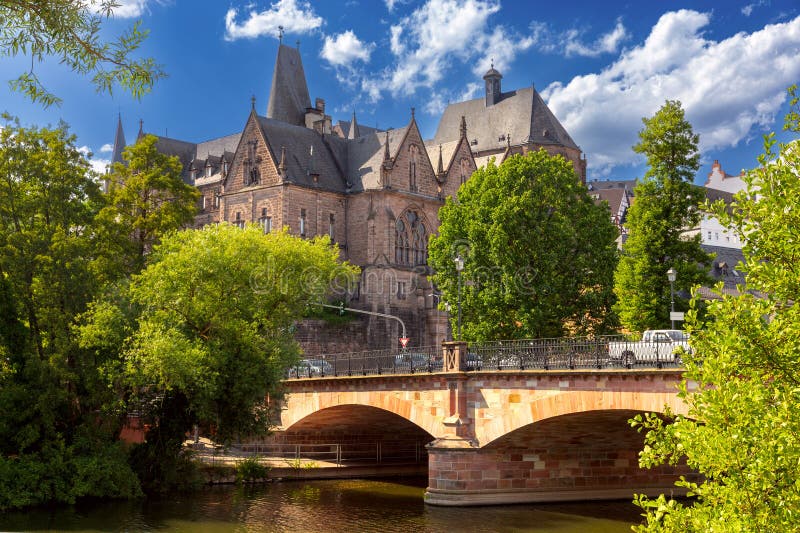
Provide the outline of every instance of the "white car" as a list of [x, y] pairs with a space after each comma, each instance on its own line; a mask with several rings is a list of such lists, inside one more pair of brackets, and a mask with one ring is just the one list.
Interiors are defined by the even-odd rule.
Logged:
[[608, 348], [609, 358], [613, 361], [620, 361], [624, 366], [629, 366], [641, 361], [661, 363], [680, 363], [680, 350], [689, 351], [688, 334], [680, 330], [646, 330], [643, 335], [642, 340], [637, 342], [610, 342]]

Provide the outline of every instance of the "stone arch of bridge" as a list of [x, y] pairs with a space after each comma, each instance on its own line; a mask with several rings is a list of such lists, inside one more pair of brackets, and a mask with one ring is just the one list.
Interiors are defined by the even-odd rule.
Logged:
[[521, 390], [510, 394], [505, 390], [506, 398], [514, 398], [506, 404], [504, 416], [482, 419], [480, 412], [476, 413], [475, 436], [479, 446], [483, 448], [519, 429], [553, 418], [568, 415], [599, 413], [608, 411], [664, 413], [667, 406], [673, 414], [687, 414], [687, 405], [673, 392], [660, 392], [581, 390], [553, 391], [547, 395], [535, 390]]
[[314, 402], [305, 402], [297, 401], [297, 395], [293, 395], [288, 409], [283, 410], [281, 424], [284, 432], [291, 433], [307, 429], [314, 426], [317, 431], [356, 424], [363, 428], [373, 427], [394, 428], [398, 431], [406, 431], [429, 435], [432, 439], [438, 434], [441, 423], [431, 412], [430, 408], [426, 409], [413, 399], [401, 398], [394, 395], [369, 395], [375, 402], [363, 401], [363, 394], [348, 395], [341, 392], [333, 397], [323, 394], [317, 394]]
[[337, 442], [355, 440], [366, 438], [383, 441], [414, 440], [424, 445], [435, 439], [432, 435], [416, 424], [401, 416], [383, 409], [365, 405], [348, 404], [330, 407], [316, 411], [284, 429], [284, 435], [289, 438], [299, 436], [318, 438], [327, 437]]

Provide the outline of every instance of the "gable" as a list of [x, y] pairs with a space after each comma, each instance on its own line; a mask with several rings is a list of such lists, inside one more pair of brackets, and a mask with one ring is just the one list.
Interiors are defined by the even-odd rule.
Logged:
[[243, 131], [241, 137], [234, 153], [230, 171], [224, 181], [224, 193], [229, 194], [247, 188], [275, 185], [281, 182], [275, 157], [259, 125], [255, 114], [251, 113]]
[[406, 130], [405, 135], [393, 155], [393, 165], [391, 171], [391, 188], [419, 193], [431, 196], [438, 196], [438, 187], [434, 169], [414, 118]]

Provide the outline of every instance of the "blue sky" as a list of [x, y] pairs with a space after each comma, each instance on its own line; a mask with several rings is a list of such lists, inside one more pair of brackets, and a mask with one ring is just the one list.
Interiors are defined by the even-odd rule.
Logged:
[[[259, 113], [265, 113], [277, 45], [277, 26], [285, 27], [284, 43], [294, 45], [299, 40], [311, 98], [323, 97], [334, 120], [348, 120], [355, 109], [359, 123], [384, 128], [406, 125], [413, 106], [424, 137], [434, 134], [441, 111], [448, 102], [481, 96], [482, 76], [492, 62], [503, 75], [503, 90], [534, 85], [588, 157], [588, 179], [630, 179], [644, 174], [643, 160], [631, 151], [643, 116], [651, 116], [666, 99], [680, 99], [701, 141], [702, 166], [697, 181], [702, 182], [716, 158], [730, 174], [755, 165], [764, 132], [780, 130], [787, 107], [784, 88], [800, 81], [800, 9], [796, 0], [579, 2], [472, 0], [375, 0], [321, 1], [285, 0], [212, 2], [205, 0], [117, 0], [121, 5], [103, 30], [112, 38], [138, 18], [150, 33], [141, 53], [155, 58], [170, 75], [138, 102], [118, 89], [113, 95], [95, 93], [89, 82], [50, 60], [33, 66], [45, 85], [64, 99], [60, 106], [43, 109], [4, 88], [0, 91], [0, 109], [14, 114], [28, 124], [55, 124], [62, 118], [78, 136], [78, 144], [92, 151], [97, 169], [104, 166], [120, 112], [128, 141], [134, 140], [140, 118], [146, 131], [197, 142], [242, 130], [254, 94]], [[30, 67], [30, 58], [19, 57], [0, 61], [0, 79], [9, 80]]]

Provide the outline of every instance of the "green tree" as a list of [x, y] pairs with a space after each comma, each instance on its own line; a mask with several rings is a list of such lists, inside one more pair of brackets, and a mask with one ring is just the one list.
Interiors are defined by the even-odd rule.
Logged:
[[[643, 467], [683, 460], [705, 477], [701, 483], [678, 482], [695, 496], [689, 504], [661, 497], [655, 500], [639, 497], [638, 504], [646, 510], [646, 523], [638, 527], [638, 531], [797, 531], [800, 513], [800, 385], [800, 285], [797, 263], [800, 251], [800, 147], [797, 142], [782, 146], [776, 155], [774, 135], [766, 137], [765, 154], [759, 157], [759, 166], [745, 176], [746, 189], [736, 195], [730, 208], [720, 203], [706, 208], [742, 238], [745, 263], [738, 266], [746, 273], [748, 291], [735, 295], [720, 295], [720, 299], [710, 304], [702, 320], [694, 310], [688, 315], [693, 353], [685, 355], [686, 371], [679, 395], [688, 403], [688, 414], [667, 422], [655, 416], [640, 416], [631, 423], [646, 432], [646, 446], [639, 459]], [[787, 126], [798, 132], [796, 99]]]
[[256, 434], [268, 429], [268, 408], [265, 397], [277, 398], [284, 372], [296, 359], [299, 349], [291, 334], [291, 324], [301, 317], [307, 305], [324, 297], [335, 279], [347, 279], [355, 274], [355, 268], [338, 262], [338, 250], [327, 239], [303, 240], [278, 231], [265, 236], [260, 228], [251, 225], [243, 230], [227, 224], [171, 233], [155, 246], [145, 269], [130, 283], [129, 299], [139, 310], [133, 324], [124, 318], [131, 315], [126, 308], [107, 303], [96, 305], [80, 332], [87, 344], [106, 348], [125, 335], [119, 331], [127, 327], [133, 332], [123, 344], [123, 366], [117, 375], [132, 392], [132, 401], [143, 407], [152, 425], [145, 444], [133, 454], [145, 488], [166, 488], [179, 470], [178, 455], [185, 435], [195, 423], [214, 429], [218, 441], [227, 442], [240, 436]]
[[458, 277], [453, 259], [460, 254], [465, 261], [462, 278], [463, 337], [476, 340], [489, 339], [558, 336], [566, 333], [603, 332], [615, 324], [611, 310], [613, 273], [617, 258], [615, 240], [618, 235], [604, 206], [596, 206], [576, 176], [572, 165], [561, 156], [551, 157], [544, 150], [511, 157], [498, 167], [492, 164], [475, 172], [468, 182], [459, 189], [457, 200], [448, 199], [440, 211], [439, 235], [431, 238], [429, 263], [437, 273], [432, 278], [451, 307], [451, 319], [455, 330]]
[[[702, 216], [698, 207], [704, 198], [702, 190], [691, 183], [699, 166], [698, 137], [685, 117], [679, 101], [667, 101], [652, 118], [643, 118], [645, 128], [639, 132], [640, 141], [633, 149], [647, 157], [648, 170], [644, 178], [634, 189], [635, 201], [628, 211], [626, 226], [629, 234], [615, 274], [614, 289], [617, 299], [615, 309], [623, 326], [632, 331], [668, 327], [671, 295], [667, 272], [672, 267], [678, 272], [674, 290], [688, 292], [694, 285], [711, 282], [706, 270], [711, 258], [700, 247], [700, 235], [687, 236], [686, 231], [697, 227]], [[676, 295], [676, 309], [683, 310], [689, 305], [685, 300]]]
[[24, 127], [8, 116], [0, 134], [0, 310], [0, 350], [3, 361], [0, 377], [0, 509], [56, 501], [71, 502], [82, 496], [130, 496], [138, 493], [138, 482], [126, 462], [125, 455], [113, 441], [113, 433], [104, 426], [101, 409], [108, 396], [93, 360], [77, 344], [72, 330], [76, 317], [85, 310], [97, 287], [89, 265], [93, 255], [91, 233], [93, 221], [102, 201], [99, 188], [65, 124], [57, 128]]
[[104, 273], [103, 279], [109, 280], [121, 275], [129, 275], [139, 271], [143, 266], [146, 255], [164, 234], [174, 230], [190, 225], [197, 210], [198, 190], [182, 180], [182, 165], [176, 156], [169, 156], [158, 151], [156, 136], [146, 135], [123, 151], [124, 163], [115, 163], [108, 177], [107, 204], [100, 213], [96, 237], [97, 248], [104, 251], [98, 255], [98, 271]]
[[89, 0], [1, 0], [0, 7], [0, 55], [8, 57], [22, 55], [31, 58], [31, 69], [10, 82], [11, 88], [27, 95], [32, 101], [42, 103], [45, 107], [60, 103], [60, 99], [45, 88], [34, 71], [33, 66], [51, 58], [65, 65], [78, 74], [91, 76], [97, 90], [111, 93], [117, 84], [138, 98], [150, 90], [155, 82], [165, 74], [152, 58], [136, 59], [132, 57], [148, 34], [140, 30], [140, 22], [136, 23], [115, 41], [107, 41], [100, 37], [104, 22], [118, 5], [112, 0], [93, 1]]

